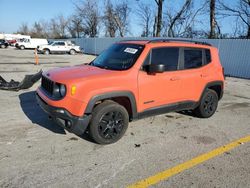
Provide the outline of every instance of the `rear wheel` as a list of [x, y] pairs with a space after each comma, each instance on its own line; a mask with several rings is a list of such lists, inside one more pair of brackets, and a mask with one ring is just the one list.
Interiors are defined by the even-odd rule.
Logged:
[[218, 98], [217, 94], [214, 90], [208, 89], [207, 89], [203, 95], [199, 105], [194, 111], [195, 115], [202, 118], [208, 118], [212, 116], [215, 112], [217, 108], [218, 104]]
[[89, 129], [90, 133], [90, 134], [95, 141], [100, 144], [110, 144], [115, 142], [119, 140], [124, 134], [128, 126], [129, 120], [129, 116], [127, 110], [122, 106], [117, 103], [110, 101], [105, 101], [94, 108], [92, 116], [92, 118]]
[[22, 50], [26, 49], [25, 48], [25, 46], [21, 45], [20, 48]]
[[49, 55], [50, 53], [51, 52], [47, 49], [45, 49], [44, 52], [45, 55]]
[[76, 53], [77, 52], [73, 49], [72, 49], [69, 51], [70, 55], [75, 55]]
[[5, 48], [5, 45], [3, 44], [2, 43], [0, 47], [2, 48]]

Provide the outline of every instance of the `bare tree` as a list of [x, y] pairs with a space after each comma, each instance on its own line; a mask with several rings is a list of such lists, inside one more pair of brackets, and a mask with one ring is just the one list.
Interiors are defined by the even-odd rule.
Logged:
[[124, 36], [128, 30], [128, 26], [129, 24], [128, 20], [130, 9], [128, 6], [128, 4], [124, 2], [120, 3], [122, 4], [117, 4], [115, 8], [115, 12], [114, 19], [118, 29], [119, 33], [120, 36], [123, 37], [124, 37]]
[[98, 32], [97, 29], [99, 22], [100, 17], [97, 4], [95, 0], [87, 0], [85, 1], [81, 1], [81, 3], [79, 4], [75, 4], [77, 13], [78, 16], [82, 18], [82, 27], [85, 35], [87, 35], [91, 37], [96, 37]]
[[18, 33], [25, 35], [29, 35], [29, 28], [27, 23], [22, 23], [17, 32]]
[[165, 0], [155, 0], [156, 3], [158, 8], [157, 15], [157, 19], [155, 19], [156, 31], [155, 36], [158, 37], [159, 37], [161, 33], [162, 23], [162, 13], [163, 1]]
[[56, 18], [58, 21], [58, 29], [60, 37], [61, 38], [67, 38], [67, 34], [66, 34], [68, 26], [68, 21], [62, 14], [56, 17]]
[[49, 23], [44, 20], [39, 20], [41, 21], [38, 21], [34, 23], [32, 28], [31, 28], [29, 33], [31, 37], [42, 38], [49, 38], [50, 36], [50, 32]]
[[167, 12], [164, 15], [164, 24], [163, 22], [164, 30], [164, 34], [162, 35], [169, 37], [185, 37], [192, 38], [195, 36], [204, 36], [204, 32], [200, 30], [196, 30], [193, 25], [200, 24], [202, 23], [198, 20], [198, 16], [204, 14], [204, 11], [207, 5], [207, 3], [206, 2], [202, 4], [197, 8], [192, 7], [192, 1], [190, 0], [186, 0], [179, 10], [177, 10], [177, 11], [170, 7], [167, 8]]
[[176, 15], [171, 18], [170, 19], [169, 27], [168, 32], [168, 36], [171, 37], [175, 37], [174, 34], [175, 36], [174, 32], [174, 28], [175, 24], [179, 21], [183, 21], [185, 19], [185, 15], [188, 11], [190, 7], [191, 3], [191, 0], [186, 0], [182, 7], [181, 8], [176, 14]]
[[103, 17], [105, 28], [106, 26], [106, 35], [108, 35], [110, 37], [115, 37], [117, 29], [117, 25], [115, 19], [115, 12], [113, 4], [108, 0], [105, 7], [105, 13]]
[[52, 18], [49, 23], [50, 29], [50, 37], [53, 38], [58, 39], [56, 38], [61, 38], [60, 31], [58, 25], [58, 20], [57, 22], [56, 18]]
[[127, 4], [128, 3], [123, 2], [116, 4], [112, 4], [112, 2], [108, 0], [106, 4], [105, 11], [105, 13], [103, 17], [104, 23], [106, 30], [106, 35], [111, 36], [109, 37], [114, 37], [118, 35], [122, 37], [126, 36], [125, 35], [128, 31], [129, 19], [128, 21], [130, 10], [130, 9]]
[[153, 37], [157, 36], [156, 35], [155, 36], [157, 24], [157, 16], [154, 17], [153, 31]]
[[31, 37], [37, 38], [44, 37], [43, 34], [43, 33], [42, 29], [43, 31], [42, 27], [39, 22], [35, 22], [33, 25], [33, 28], [32, 28], [30, 33]]
[[215, 6], [216, 0], [210, 0], [210, 31], [209, 38], [216, 38], [215, 30], [216, 28], [215, 11]]
[[81, 17], [78, 16], [80, 15], [73, 15], [69, 17], [68, 20], [68, 25], [67, 27], [70, 34], [72, 38], [80, 38], [81, 34], [81, 32], [82, 34], [84, 30], [82, 25], [82, 21]]
[[147, 37], [149, 36], [151, 32], [150, 31], [152, 20], [152, 11], [149, 4], [141, 3], [138, 4], [137, 14], [139, 18], [140, 24], [143, 28], [142, 38], [143, 37]]
[[247, 29], [245, 36], [246, 38], [250, 38], [250, 0], [238, 0], [236, 5], [235, 6], [227, 4], [224, 1], [220, 0], [219, 3], [219, 9], [225, 12], [220, 15], [226, 16], [239, 18], [246, 27], [246, 31]]
[[40, 20], [39, 22], [42, 29], [43, 37], [46, 38], [50, 38], [51, 33], [50, 32], [50, 26], [48, 21], [44, 20]]

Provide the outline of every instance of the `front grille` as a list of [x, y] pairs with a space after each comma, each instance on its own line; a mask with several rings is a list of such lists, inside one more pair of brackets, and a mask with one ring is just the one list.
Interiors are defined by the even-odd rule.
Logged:
[[42, 88], [46, 91], [51, 95], [53, 94], [53, 88], [54, 82], [44, 76], [42, 76], [42, 80], [41, 84]]

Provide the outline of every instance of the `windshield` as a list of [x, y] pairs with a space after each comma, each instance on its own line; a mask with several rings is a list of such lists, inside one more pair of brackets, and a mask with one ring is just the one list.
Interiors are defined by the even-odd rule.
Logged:
[[90, 65], [112, 70], [126, 70], [132, 67], [141, 53], [144, 47], [143, 45], [134, 44], [116, 43], [118, 44], [114, 44], [109, 48], [103, 52], [93, 61], [92, 61]]

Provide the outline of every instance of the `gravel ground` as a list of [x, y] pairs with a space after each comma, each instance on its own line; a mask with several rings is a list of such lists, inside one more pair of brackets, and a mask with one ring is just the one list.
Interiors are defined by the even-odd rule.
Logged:
[[[170, 113], [137, 121], [130, 124], [125, 136], [117, 143], [105, 146], [95, 144], [87, 136], [79, 137], [66, 131], [49, 121], [46, 114], [37, 105], [35, 99], [35, 91], [39, 84], [35, 84], [32, 88], [18, 92], [0, 91], [0, 187], [110, 187], [125, 187], [188, 160], [238, 139], [250, 135], [250, 80], [227, 78], [224, 97], [220, 102], [217, 112], [214, 116], [208, 119], [201, 119], [178, 113]], [[245, 143], [234, 149], [157, 184], [153, 187], [250, 187], [250, 143]], [[14, 79], [20, 81], [27, 74], [37, 73], [41, 69], [46, 70], [56, 67], [74, 65], [89, 62], [94, 56], [82, 54], [73, 56], [67, 55], [39, 55], [40, 66], [34, 65], [34, 52], [30, 50], [22, 50], [8, 49], [0, 49], [0, 75], [7, 80]]]

